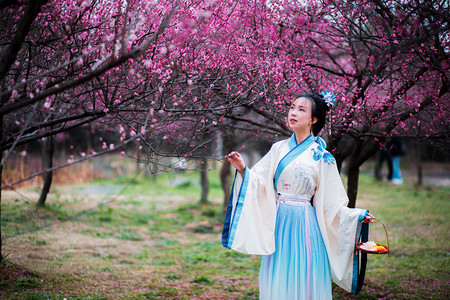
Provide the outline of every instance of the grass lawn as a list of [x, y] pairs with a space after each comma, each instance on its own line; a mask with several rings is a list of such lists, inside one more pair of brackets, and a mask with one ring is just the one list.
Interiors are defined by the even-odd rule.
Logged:
[[[54, 186], [46, 207], [38, 209], [34, 205], [40, 191], [36, 188], [24, 188], [18, 192], [2, 191], [2, 227], [4, 263], [0, 264], [0, 299], [258, 299], [258, 274], [260, 257], [240, 254], [222, 247], [220, 239], [223, 219], [221, 214], [222, 196], [217, 170], [209, 173], [210, 185], [210, 202], [199, 204], [199, 175], [195, 173], [160, 174], [155, 183], [150, 177], [138, 176], [122, 177], [111, 180], [99, 180], [86, 184]], [[448, 265], [450, 256], [449, 211], [450, 188], [439, 186], [416, 187], [409, 184], [399, 186], [376, 181], [370, 175], [361, 175], [359, 198], [356, 206], [367, 208], [387, 226], [392, 255], [370, 255], [366, 275], [366, 284], [359, 296], [354, 296], [335, 286], [333, 291], [335, 299], [448, 299], [450, 290]], [[376, 223], [371, 226], [370, 239], [385, 244], [386, 239], [382, 225]]]

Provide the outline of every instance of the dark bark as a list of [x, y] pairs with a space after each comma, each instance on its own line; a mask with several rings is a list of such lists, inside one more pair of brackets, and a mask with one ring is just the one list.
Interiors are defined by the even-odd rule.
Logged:
[[359, 177], [359, 166], [355, 165], [356, 164], [351, 163], [348, 168], [347, 177], [348, 175], [347, 183], [348, 181], [347, 193], [349, 200], [348, 207], [351, 208], [355, 208], [357, 195], [358, 191]]
[[[225, 217], [230, 196], [231, 188], [231, 164], [225, 160], [221, 169], [220, 174], [221, 183], [224, 194], [223, 206], [222, 211], [222, 216]], [[223, 150], [224, 154], [228, 154], [232, 151], [235, 144], [234, 141], [234, 136], [231, 134], [226, 135], [225, 133], [223, 136]]]
[[223, 165], [220, 172], [220, 176], [222, 188], [224, 192], [224, 196], [222, 212], [222, 216], [225, 217], [230, 196], [231, 188], [231, 176], [230, 172], [231, 168], [231, 165], [227, 160]]
[[[1, 235], [2, 229], [1, 225], [2, 217], [2, 200], [1, 196], [2, 194], [0, 191], [0, 262], [3, 262], [2, 247], [2, 233]], [[4, 116], [0, 115], [0, 142], [3, 138], [3, 117]], [[0, 183], [2, 180], [1, 181], [2, 178], [3, 164], [0, 164]], [[0, 152], [0, 161], [3, 160], [3, 152], [4, 151]]]
[[352, 137], [343, 135], [339, 137], [341, 138], [335, 139], [333, 141], [334, 145], [337, 145], [331, 149], [330, 150], [330, 151], [333, 155], [335, 157], [338, 170], [341, 172], [343, 163], [349, 156], [353, 154], [356, 148], [357, 143], [355, 143], [355, 139]]
[[[78, 115], [67, 118], [61, 119], [60, 123], [55, 124], [60, 126], [54, 127], [55, 123], [50, 122], [45, 124], [41, 124], [41, 126], [34, 126], [24, 130], [23, 133], [27, 137], [22, 137], [18, 142], [8, 138], [0, 142], [0, 150], [3, 151], [10, 149], [13, 145], [18, 146], [29, 144], [33, 142], [49, 136], [53, 136], [59, 133], [68, 131], [74, 128], [80, 127], [98, 119], [100, 119], [106, 115], [106, 113], [100, 110], [82, 114], [86, 116]], [[45, 127], [52, 128], [44, 132], [36, 134], [28, 134]], [[71, 122], [71, 124], [67, 125], [69, 118], [76, 122]]]
[[208, 163], [206, 158], [203, 158], [200, 164], [201, 184], [201, 197], [200, 202], [203, 203], [207, 203], [208, 197], [209, 185], [208, 176], [207, 171], [208, 173]]
[[152, 180], [155, 184], [157, 180], [157, 172], [158, 170], [155, 162], [152, 162], [150, 168], [151, 168]]
[[417, 168], [417, 184], [418, 186], [422, 186], [423, 184], [423, 173], [421, 155], [421, 146], [418, 142], [418, 144], [416, 144], [416, 150]]
[[[25, 11], [22, 19], [20, 23], [18, 24], [16, 32], [8, 48], [2, 53], [0, 61], [2, 62], [0, 65], [0, 81], [4, 78], [11, 67], [14, 63], [25, 39], [29, 32], [32, 24], [40, 11], [42, 5], [46, 4], [49, 0], [37, 0], [35, 1], [30, 1]], [[2, 3], [2, 7], [6, 4]]]
[[[42, 147], [42, 167], [44, 170], [53, 168], [53, 160], [54, 148], [53, 137], [49, 135], [44, 141]], [[40, 197], [36, 205], [40, 207], [44, 206], [49, 192], [51, 187], [53, 175], [53, 171], [49, 171], [43, 174], [43, 187], [41, 191]]]
[[0, 9], [3, 9], [9, 6], [18, 6], [22, 5], [17, 1], [19, 0], [3, 0], [1, 1], [0, 2]]
[[358, 193], [358, 189], [360, 168], [361, 165], [377, 152], [379, 147], [376, 141], [370, 140], [364, 140], [357, 143], [355, 147], [355, 150], [349, 159], [349, 163], [347, 173], [347, 193], [349, 200], [348, 207], [353, 208], [355, 207]]
[[[10, 104], [0, 107], [0, 114], [4, 115], [9, 113], [31, 105], [48, 97], [78, 86], [91, 80], [105, 73], [109, 70], [119, 66], [140, 55], [157, 39], [159, 35], [163, 33], [165, 29], [168, 25], [175, 12], [175, 7], [164, 19], [159, 26], [157, 31], [139, 47], [131, 50], [117, 58], [110, 61], [104, 65], [90, 72], [86, 73], [86, 75], [68, 80], [44, 90], [32, 97], [25, 98]], [[0, 72], [0, 79], [2, 79], [2, 73]], [[0, 65], [0, 70], [4, 66]], [[11, 64], [15, 61], [15, 57], [14, 60]]]

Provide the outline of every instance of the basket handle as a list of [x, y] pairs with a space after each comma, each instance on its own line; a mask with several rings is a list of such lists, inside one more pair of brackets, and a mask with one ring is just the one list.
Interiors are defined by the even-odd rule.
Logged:
[[[385, 231], [387, 243], [387, 250], [388, 256], [390, 256], [390, 252], [389, 241], [388, 235], [386, 227], [382, 221], [374, 217], [373, 216], [372, 220], [376, 220], [380, 222], [382, 225]], [[360, 224], [359, 224], [356, 232], [358, 233], [361, 226], [364, 223], [368, 223], [370, 222], [365, 219], [363, 220], [362, 220]], [[358, 234], [357, 234], [355, 238], [355, 245], [356, 245], [358, 238]]]

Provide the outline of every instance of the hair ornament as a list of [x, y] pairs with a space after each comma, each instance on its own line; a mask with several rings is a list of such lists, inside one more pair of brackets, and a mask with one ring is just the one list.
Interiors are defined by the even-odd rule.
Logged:
[[329, 92], [326, 90], [320, 93], [322, 96], [325, 102], [329, 108], [331, 108], [336, 100], [336, 96], [331, 92]]

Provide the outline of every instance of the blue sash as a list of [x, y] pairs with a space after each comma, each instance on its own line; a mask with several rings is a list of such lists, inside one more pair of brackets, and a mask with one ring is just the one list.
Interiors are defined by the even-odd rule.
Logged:
[[234, 239], [238, 223], [239, 223], [247, 189], [249, 182], [249, 170], [246, 166], [244, 173], [241, 186], [236, 203], [234, 214], [232, 216], [233, 208], [233, 193], [235, 181], [233, 183], [227, 209], [222, 235], [222, 244], [223, 246], [231, 249]]
[[[355, 250], [353, 256], [353, 269], [352, 288], [351, 292], [356, 295], [360, 292], [364, 283], [366, 266], [367, 264], [367, 253], [360, 251], [359, 254], [362, 258], [360, 260], [358, 256], [358, 251], [356, 248], [356, 242], [355, 244]], [[369, 224], [367, 223], [363, 223], [359, 231], [360, 232], [356, 232], [357, 237], [357, 242], [368, 242]], [[358, 224], [360, 224], [365, 218], [367, 216], [368, 210], [362, 210], [358, 218]]]
[[315, 138], [312, 134], [307, 138], [299, 144], [298, 144], [294, 133], [291, 137], [288, 142], [289, 148], [290, 151], [282, 158], [278, 164], [275, 174], [274, 179], [274, 187], [276, 191], [279, 177], [284, 169], [295, 159], [300, 155], [311, 145], [315, 142]]

